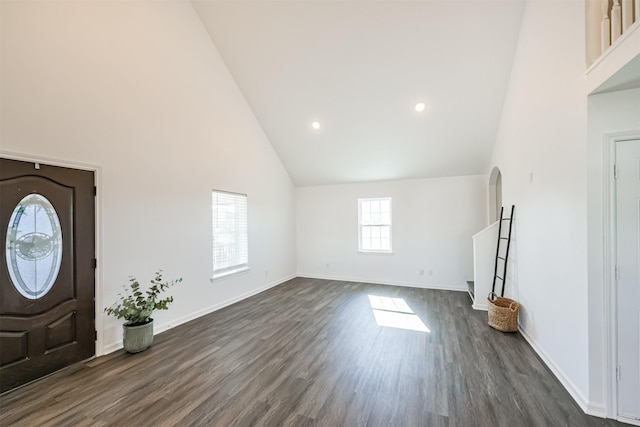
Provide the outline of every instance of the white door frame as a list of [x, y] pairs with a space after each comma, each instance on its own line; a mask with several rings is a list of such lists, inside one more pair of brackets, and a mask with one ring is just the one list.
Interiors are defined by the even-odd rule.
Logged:
[[616, 158], [616, 143], [626, 141], [640, 139], [640, 130], [624, 132], [608, 133], [604, 135], [603, 160], [603, 204], [604, 208], [603, 217], [604, 221], [603, 228], [604, 245], [603, 250], [604, 324], [604, 344], [606, 390], [607, 394], [606, 403], [606, 417], [638, 425], [637, 421], [618, 417], [618, 401], [617, 374], [616, 370], [618, 357], [617, 334], [617, 283], [615, 277], [615, 267], [617, 263], [616, 246], [616, 182], [614, 176], [614, 166]]
[[102, 281], [101, 230], [101, 167], [94, 165], [56, 159], [45, 157], [0, 150], [0, 157], [15, 160], [33, 163], [41, 163], [56, 166], [90, 171], [94, 172], [95, 182], [97, 193], [95, 200], [95, 255], [97, 262], [97, 266], [95, 270], [95, 328], [97, 332], [97, 338], [95, 342], [95, 358], [104, 354], [103, 344], [104, 338], [103, 328], [104, 316], [102, 309]]

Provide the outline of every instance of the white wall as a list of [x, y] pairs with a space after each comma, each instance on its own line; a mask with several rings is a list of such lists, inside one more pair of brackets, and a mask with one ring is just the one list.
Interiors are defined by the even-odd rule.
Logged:
[[640, 89], [630, 90], [589, 96], [588, 102], [588, 233], [589, 329], [590, 369], [589, 373], [590, 385], [590, 412], [605, 415], [607, 386], [606, 381], [606, 365], [607, 355], [610, 349], [605, 339], [605, 279], [610, 262], [606, 250], [608, 243], [604, 236], [609, 232], [605, 227], [605, 215], [610, 206], [604, 187], [610, 182], [604, 172], [610, 147], [608, 136], [628, 132], [640, 137]]
[[[206, 312], [218, 306], [287, 279], [295, 274], [295, 191], [292, 182], [234, 82], [189, 2], [122, 1], [118, 2], [1, 1], [1, 147], [4, 153], [16, 153], [29, 158], [49, 158], [67, 162], [95, 165], [100, 168], [99, 295], [102, 303], [97, 312], [98, 352], [111, 351], [119, 346], [121, 321], [102, 315], [102, 307], [111, 304], [130, 274], [146, 281], [157, 268], [164, 269], [168, 278], [183, 277], [185, 282], [171, 291], [176, 300], [169, 311], [156, 313], [156, 332]], [[250, 272], [212, 284], [211, 189], [248, 193], [249, 205]]]
[[[472, 235], [487, 225], [487, 175], [448, 178], [410, 180], [297, 188], [297, 219], [298, 276], [303, 276], [435, 288], [466, 290], [466, 280], [473, 280]], [[392, 238], [393, 254], [358, 253], [358, 198], [392, 197]], [[419, 269], [424, 269], [424, 276], [418, 274]]]
[[515, 277], [522, 309], [520, 320], [522, 332], [584, 410], [587, 406], [589, 388], [588, 349], [586, 186], [586, 147], [587, 105], [585, 89], [585, 69], [584, 2], [529, 0], [526, 4], [514, 64], [491, 164], [501, 169], [503, 182], [503, 205], [516, 205], [514, 253], [511, 274]]

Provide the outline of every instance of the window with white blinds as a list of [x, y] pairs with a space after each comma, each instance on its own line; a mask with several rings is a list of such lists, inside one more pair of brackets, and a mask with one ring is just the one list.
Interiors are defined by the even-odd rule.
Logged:
[[248, 233], [247, 196], [243, 194], [232, 193], [213, 190], [212, 195], [213, 235], [213, 277], [217, 278], [248, 270]]
[[358, 199], [359, 233], [359, 251], [366, 252], [392, 252], [391, 237], [392, 222], [391, 207], [391, 198], [377, 198], [373, 199]]

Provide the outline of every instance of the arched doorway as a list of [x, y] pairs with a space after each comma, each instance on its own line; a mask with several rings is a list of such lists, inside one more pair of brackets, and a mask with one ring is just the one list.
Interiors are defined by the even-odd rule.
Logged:
[[494, 167], [491, 172], [489, 179], [489, 222], [492, 223], [499, 220], [502, 203], [502, 177], [499, 168]]

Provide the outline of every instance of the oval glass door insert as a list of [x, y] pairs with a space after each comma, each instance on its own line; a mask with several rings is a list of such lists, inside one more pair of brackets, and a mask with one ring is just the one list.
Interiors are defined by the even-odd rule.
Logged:
[[38, 194], [30, 194], [23, 198], [16, 206], [10, 218], [7, 232], [6, 245], [6, 259], [9, 273], [13, 285], [20, 294], [29, 299], [37, 299], [42, 297], [50, 291], [59, 273], [62, 257], [62, 232], [58, 216], [53, 206], [45, 196]]

